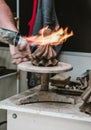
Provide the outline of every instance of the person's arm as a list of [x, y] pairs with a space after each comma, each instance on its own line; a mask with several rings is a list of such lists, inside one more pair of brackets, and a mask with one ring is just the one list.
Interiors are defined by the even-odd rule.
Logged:
[[[0, 22], [1, 34], [0, 36], [2, 40], [4, 37], [4, 35], [5, 34], [6, 37], [5, 39], [8, 40], [6, 39], [11, 37], [12, 39], [12, 36], [15, 32], [17, 34], [18, 33], [18, 29], [16, 28], [14, 20], [13, 15], [9, 7], [6, 3], [5, 0], [0, 0]], [[20, 40], [21, 42], [19, 45], [15, 47], [14, 45], [10, 45], [10, 52], [12, 56], [13, 60], [12, 62], [16, 64], [20, 63], [21, 62], [29, 60], [30, 54], [30, 53], [26, 45], [24, 45], [24, 41], [22, 36]], [[10, 30], [12, 32], [7, 32]], [[6, 44], [8, 44], [10, 40], [8, 41], [7, 41], [8, 43]], [[8, 35], [7, 37], [6, 35], [8, 34]], [[4, 42], [3, 40], [1, 41]], [[6, 30], [2, 30], [4, 29]], [[3, 33], [1, 32], [3, 31]], [[4, 33], [4, 31], [6, 32]], [[20, 49], [21, 47], [21, 51]], [[11, 41], [12, 43], [12, 40]], [[16, 37], [16, 35], [15, 36]]]
[[8, 29], [14, 31], [18, 32], [18, 29], [16, 28], [13, 15], [9, 7], [4, 0], [0, 0], [0, 27]]
[[18, 29], [16, 28], [14, 18], [12, 12], [9, 7], [4, 0], [0, 0], [0, 41], [5, 43], [8, 44], [17, 45], [18, 44], [19, 36]]
[[0, 0], [0, 41], [5, 43], [8, 44], [16, 45], [21, 42], [22, 46], [23, 45], [28, 43], [22, 38], [18, 32], [18, 29], [16, 28], [14, 18], [12, 12], [9, 7], [4, 0]]

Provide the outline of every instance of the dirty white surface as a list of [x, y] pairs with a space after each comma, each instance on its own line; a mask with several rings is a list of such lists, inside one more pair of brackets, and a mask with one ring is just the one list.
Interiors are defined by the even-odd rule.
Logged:
[[64, 72], [72, 70], [72, 68], [73, 68], [71, 64], [66, 63], [62, 62], [59, 62], [57, 66], [47, 67], [40, 66], [36, 66], [32, 65], [33, 64], [29, 61], [25, 62], [23, 62], [18, 65], [18, 69], [24, 71], [30, 72], [43, 73], [57, 73]]
[[28, 90], [18, 95], [13, 96], [0, 102], [0, 109], [2, 109], [14, 111], [29, 113], [41, 115], [45, 115], [53, 117], [63, 118], [72, 119], [83, 121], [91, 122], [91, 116], [88, 115], [79, 111], [79, 106], [81, 105], [82, 101], [79, 99], [77, 99], [77, 103], [75, 104], [59, 103], [32, 103], [24, 105], [16, 105], [16, 101], [21, 98], [25, 96], [26, 95], [27, 97], [28, 91], [30, 94], [30, 90]]

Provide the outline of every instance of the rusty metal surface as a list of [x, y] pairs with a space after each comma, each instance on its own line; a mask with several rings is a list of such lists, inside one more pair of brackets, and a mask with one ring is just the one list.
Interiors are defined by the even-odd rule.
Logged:
[[46, 91], [48, 91], [49, 87], [49, 74], [43, 73], [45, 74], [41, 74], [41, 90]]
[[70, 96], [66, 95], [66, 96], [64, 95], [60, 95], [54, 92], [48, 91], [40, 91], [36, 92], [27, 96], [20, 98], [17, 100], [16, 99], [16, 104], [19, 105], [27, 104], [34, 103], [43, 103], [50, 102], [53, 103], [51, 102], [58, 103], [64, 103], [71, 104], [75, 104], [75, 97]]
[[87, 113], [90, 115], [91, 115], [91, 70], [89, 73], [89, 84], [87, 88], [82, 95], [82, 100], [84, 101], [82, 105], [80, 107], [80, 111]]
[[19, 98], [16, 102], [16, 104], [20, 105], [23, 104], [35, 103], [38, 102], [36, 103], [43, 102], [54, 102], [58, 103], [56, 102], [67, 103], [73, 103], [73, 104], [75, 103], [75, 99], [71, 96], [63, 95], [61, 95], [55, 92], [50, 91], [49, 84], [49, 73], [58, 73], [67, 71], [72, 70], [72, 66], [70, 64], [62, 63], [64, 62], [59, 62], [57, 66], [47, 67], [36, 66], [32, 65], [32, 64], [29, 60], [29, 62], [20, 63], [18, 66], [18, 69], [21, 70], [31, 72], [40, 73], [41, 75], [41, 83], [40, 88], [37, 92], [37, 90], [34, 92], [28, 95], [23, 97], [24, 98]]
[[58, 60], [56, 58], [57, 55], [56, 52], [51, 45], [47, 44], [48, 45], [42, 45], [38, 46], [38, 47], [32, 54], [31, 63], [36, 66], [56, 66], [58, 64]]

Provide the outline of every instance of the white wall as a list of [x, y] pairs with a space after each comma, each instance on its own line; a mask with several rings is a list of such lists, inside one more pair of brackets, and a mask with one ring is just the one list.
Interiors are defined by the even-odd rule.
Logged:
[[75, 52], [62, 52], [60, 56], [60, 61], [61, 61], [71, 64], [73, 66], [73, 70], [69, 72], [64, 73], [70, 75], [71, 75], [73, 79], [74, 79], [83, 73], [88, 69], [91, 69], [91, 53], [87, 53]]

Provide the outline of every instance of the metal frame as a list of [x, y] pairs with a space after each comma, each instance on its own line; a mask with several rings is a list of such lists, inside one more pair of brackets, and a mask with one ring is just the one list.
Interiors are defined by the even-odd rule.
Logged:
[[[18, 18], [17, 27], [19, 31], [19, 22], [20, 12], [19, 8], [20, 10], [20, 0], [16, 0], [16, 17]], [[17, 94], [20, 93], [20, 72], [17, 67]]]

